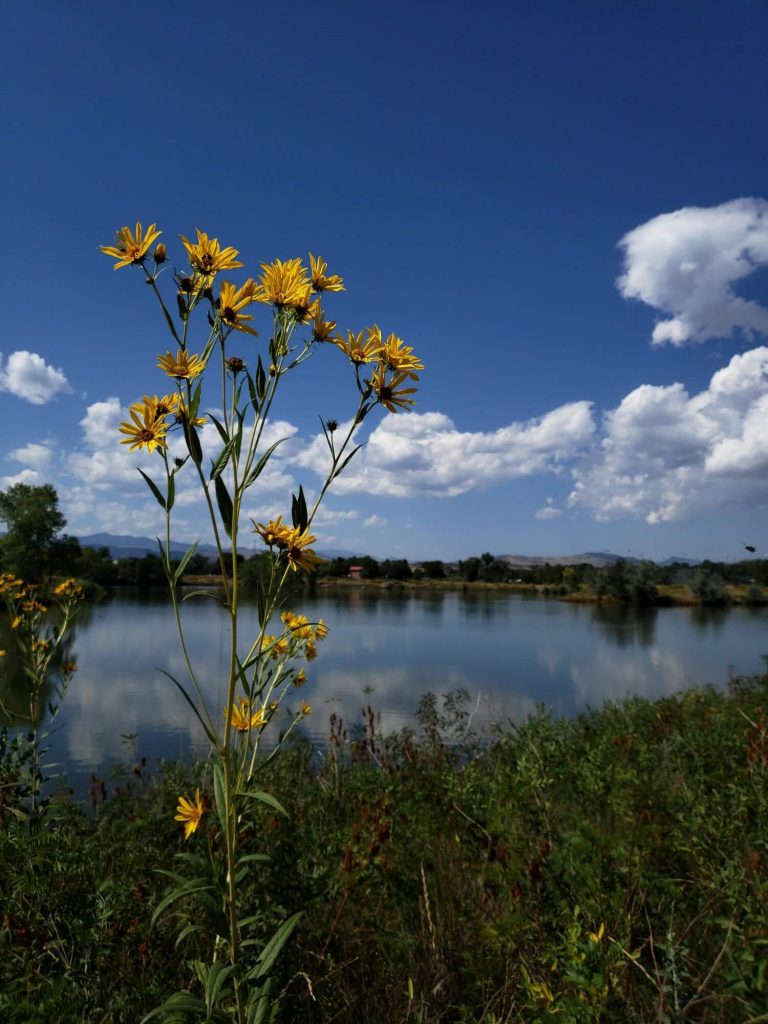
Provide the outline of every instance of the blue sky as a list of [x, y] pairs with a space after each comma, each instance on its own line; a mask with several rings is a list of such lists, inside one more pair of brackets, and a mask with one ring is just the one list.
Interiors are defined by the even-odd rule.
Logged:
[[[114, 271], [100, 249], [123, 224], [158, 222], [174, 263], [185, 264], [178, 237], [198, 227], [241, 251], [241, 281], [264, 261], [321, 252], [348, 287], [327, 305], [342, 329], [376, 323], [404, 338], [425, 362], [415, 413], [370, 417], [366, 450], [332, 493], [318, 527], [319, 545], [389, 556], [454, 559], [479, 552], [549, 554], [605, 549], [631, 555], [739, 558], [746, 541], [765, 554], [768, 489], [768, 137], [761, 114], [768, 88], [768, 10], [763, 3], [553, 3], [327, 4], [175, 3], [63, 4], [43, 1], [2, 8], [4, 121], [3, 222], [12, 259], [3, 278], [0, 484], [54, 482], [71, 532], [158, 533], [161, 514], [135, 470], [153, 460], [129, 455], [116, 430], [129, 402], [166, 388], [155, 360], [169, 340], [137, 270]], [[354, 400], [348, 368], [338, 350], [324, 346], [305, 375], [292, 375], [276, 414], [290, 443], [251, 505], [257, 517], [289, 508], [292, 487], [317, 488], [317, 416], [345, 419]], [[207, 536], [203, 511], [189, 491], [174, 530], [179, 539]], [[265, 341], [246, 339], [239, 354], [253, 364]]]

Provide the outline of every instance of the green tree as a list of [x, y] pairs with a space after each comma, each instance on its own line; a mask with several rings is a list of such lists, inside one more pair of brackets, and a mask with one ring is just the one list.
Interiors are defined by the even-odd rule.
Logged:
[[44, 578], [51, 570], [51, 549], [57, 536], [67, 523], [58, 506], [58, 496], [53, 486], [49, 484], [35, 486], [19, 483], [0, 493], [0, 521], [4, 522], [7, 528], [6, 534], [0, 541], [0, 563], [5, 570], [35, 582]]

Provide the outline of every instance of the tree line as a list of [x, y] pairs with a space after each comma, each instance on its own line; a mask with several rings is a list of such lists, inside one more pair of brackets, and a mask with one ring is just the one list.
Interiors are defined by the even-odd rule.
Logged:
[[[332, 579], [348, 578], [354, 570], [364, 580], [447, 580], [467, 582], [527, 584], [550, 588], [562, 594], [588, 587], [599, 597], [637, 605], [659, 603], [659, 586], [680, 583], [687, 585], [695, 597], [706, 603], [725, 603], [729, 598], [727, 585], [746, 585], [753, 590], [753, 600], [762, 599], [762, 588], [768, 585], [768, 559], [747, 559], [732, 563], [704, 561], [694, 567], [682, 561], [662, 566], [650, 561], [616, 560], [601, 568], [587, 563], [575, 565], [546, 564], [522, 568], [486, 551], [455, 563], [432, 559], [410, 564], [407, 559], [376, 559], [370, 556], [334, 557], [318, 565], [317, 578]], [[19, 483], [0, 493], [0, 520], [7, 530], [0, 540], [0, 571], [9, 572], [35, 582], [58, 577], [70, 576], [108, 588], [115, 586], [160, 586], [166, 582], [160, 557], [151, 553], [141, 557], [113, 558], [108, 548], [82, 547], [78, 539], [63, 532], [67, 522], [59, 509], [57, 492], [51, 484], [37, 486]], [[258, 553], [246, 559], [238, 554], [238, 572], [245, 585], [254, 585], [267, 570], [267, 553]], [[221, 575], [220, 561], [196, 552], [186, 567], [187, 575]], [[231, 575], [231, 555], [225, 557], [225, 570]]]

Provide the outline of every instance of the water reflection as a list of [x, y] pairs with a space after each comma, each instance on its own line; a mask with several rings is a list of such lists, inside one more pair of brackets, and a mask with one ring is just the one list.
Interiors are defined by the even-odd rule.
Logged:
[[656, 622], [660, 609], [655, 607], [643, 608], [634, 608], [618, 605], [590, 605], [595, 622], [603, 628], [606, 638], [621, 648], [636, 646], [648, 646], [654, 642]]
[[[310, 681], [301, 694], [315, 708], [306, 728], [314, 743], [324, 744], [331, 711], [353, 726], [370, 703], [384, 732], [412, 725], [419, 700], [426, 691], [442, 694], [467, 689], [475, 725], [510, 719], [519, 721], [543, 702], [557, 714], [571, 715], [586, 707], [634, 693], [652, 697], [704, 682], [724, 686], [731, 666], [738, 672], [758, 672], [768, 648], [768, 608], [729, 609], [628, 609], [537, 600], [499, 592], [414, 592], [351, 587], [335, 591], [319, 588], [316, 595], [296, 602], [294, 610], [326, 620], [332, 631], [321, 647], [319, 659], [307, 666]], [[100, 770], [122, 755], [122, 735], [137, 733], [139, 755], [170, 757], [207, 753], [198, 724], [180, 694], [162, 673], [167, 672], [187, 684], [187, 675], [165, 593], [117, 595], [107, 602], [82, 608], [70, 653], [79, 665], [59, 719], [53, 754], [74, 774]], [[201, 686], [215, 716], [223, 710], [228, 618], [215, 601], [196, 598], [183, 604], [183, 616], [193, 663], [198, 667]], [[23, 678], [12, 672], [2, 692], [16, 711], [23, 705]], [[245, 603], [241, 635], [251, 636], [256, 625], [256, 609]], [[7, 646], [7, 622], [0, 621], [0, 645]]]

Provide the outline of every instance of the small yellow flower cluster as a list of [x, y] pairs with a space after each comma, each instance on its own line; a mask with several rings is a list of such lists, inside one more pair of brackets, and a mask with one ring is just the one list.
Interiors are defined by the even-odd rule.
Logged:
[[[234, 704], [229, 711], [229, 718], [232, 728], [240, 732], [248, 732], [255, 729], [262, 729], [268, 722], [264, 707], [254, 711], [250, 700], [244, 698]], [[225, 720], [228, 716], [228, 712], [226, 708], [224, 712]]]
[[418, 371], [424, 370], [424, 366], [420, 359], [413, 354], [413, 348], [404, 344], [403, 340], [391, 332], [384, 342], [379, 326], [375, 325], [358, 332], [348, 331], [346, 340], [340, 334], [331, 339], [357, 369], [366, 364], [377, 364], [369, 385], [380, 403], [391, 412], [397, 412], [398, 407], [404, 409], [416, 403], [411, 397], [417, 390], [413, 387], [400, 387], [407, 380], [418, 381]]
[[280, 552], [284, 553], [288, 564], [293, 571], [301, 568], [309, 572], [314, 571], [316, 565], [323, 560], [309, 550], [309, 546], [316, 541], [316, 537], [310, 534], [308, 529], [301, 530], [295, 527], [289, 527], [282, 522], [282, 516], [265, 524], [254, 523], [254, 532], [258, 534], [268, 546], [277, 548]]
[[54, 588], [53, 593], [55, 597], [62, 599], [72, 598], [79, 599], [83, 597], [83, 588], [77, 584], [76, 580], [72, 578], [68, 578], [58, 584]]

